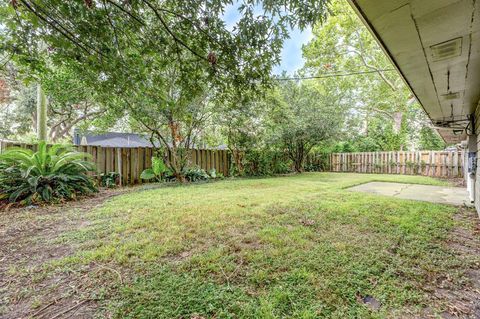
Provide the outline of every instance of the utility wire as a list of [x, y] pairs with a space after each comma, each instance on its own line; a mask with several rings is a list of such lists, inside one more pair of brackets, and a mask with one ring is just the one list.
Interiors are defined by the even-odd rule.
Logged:
[[335, 73], [325, 74], [317, 76], [299, 77], [275, 78], [277, 79], [274, 80], [281, 81], [290, 81], [299, 80], [318, 79], [334, 77], [343, 77], [357, 75], [376, 73], [381, 72], [385, 72], [396, 71], [396, 70], [392, 68], [393, 69], [385, 69], [366, 71], [362, 71], [346, 73]]

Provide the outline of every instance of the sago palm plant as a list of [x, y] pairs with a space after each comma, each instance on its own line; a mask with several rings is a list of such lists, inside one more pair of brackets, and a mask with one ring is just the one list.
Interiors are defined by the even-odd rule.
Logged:
[[45, 142], [39, 142], [37, 151], [19, 148], [12, 148], [0, 155], [0, 200], [7, 200], [11, 202], [21, 202], [27, 204], [34, 202], [48, 202], [65, 199], [72, 199], [81, 194], [89, 194], [97, 190], [94, 180], [88, 176], [87, 172], [96, 170], [94, 164], [88, 160], [89, 154], [78, 152], [67, 146], [61, 145], [54, 145], [48, 148]]

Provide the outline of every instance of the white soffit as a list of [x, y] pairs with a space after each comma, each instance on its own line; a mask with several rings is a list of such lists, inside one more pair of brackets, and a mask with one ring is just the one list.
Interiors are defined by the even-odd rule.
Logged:
[[[474, 112], [480, 98], [480, 5], [471, 0], [349, 0], [351, 4], [382, 46], [434, 123], [453, 127], [466, 126], [467, 122], [450, 123], [454, 120], [462, 120]], [[466, 137], [462, 134], [456, 135], [447, 129], [441, 129], [440, 134], [449, 142], [456, 142]], [[448, 54], [442, 58], [435, 57], [437, 54]]]

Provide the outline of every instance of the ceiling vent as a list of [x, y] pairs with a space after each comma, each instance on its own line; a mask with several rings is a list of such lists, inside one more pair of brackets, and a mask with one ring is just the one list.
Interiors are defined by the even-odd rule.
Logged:
[[460, 92], [452, 92], [448, 93], [441, 96], [446, 100], [455, 100], [460, 98]]
[[461, 37], [452, 40], [431, 46], [432, 57], [435, 62], [460, 56], [462, 53], [462, 39]]

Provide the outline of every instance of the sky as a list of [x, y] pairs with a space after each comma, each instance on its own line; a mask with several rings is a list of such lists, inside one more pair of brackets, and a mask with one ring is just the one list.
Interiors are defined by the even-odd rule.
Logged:
[[295, 71], [299, 69], [303, 66], [304, 62], [302, 55], [302, 45], [306, 44], [313, 38], [313, 34], [311, 28], [301, 31], [297, 29], [292, 30], [290, 34], [290, 39], [286, 40], [282, 52], [282, 59], [281, 64], [274, 69], [274, 74], [280, 74], [284, 69], [290, 76]]
[[[281, 56], [281, 64], [274, 68], [274, 74], [280, 74], [284, 71], [291, 75], [303, 66], [304, 62], [302, 55], [302, 45], [306, 44], [313, 38], [313, 34], [311, 28], [309, 28], [302, 31], [298, 29], [290, 30], [290, 38], [285, 41], [284, 44]], [[226, 8], [223, 18], [226, 23], [228, 29], [231, 30], [241, 16], [238, 10], [239, 3], [238, 2]]]

